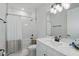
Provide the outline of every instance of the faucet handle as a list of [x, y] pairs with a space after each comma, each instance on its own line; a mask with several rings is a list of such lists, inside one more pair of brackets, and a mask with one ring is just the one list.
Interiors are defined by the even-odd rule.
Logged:
[[59, 35], [59, 39], [61, 36], [62, 35]]
[[66, 35], [69, 37], [72, 35], [68, 34]]

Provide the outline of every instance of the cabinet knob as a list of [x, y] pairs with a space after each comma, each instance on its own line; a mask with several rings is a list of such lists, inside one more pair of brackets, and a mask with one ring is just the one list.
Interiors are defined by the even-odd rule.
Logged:
[[46, 56], [46, 54], [43, 55]]

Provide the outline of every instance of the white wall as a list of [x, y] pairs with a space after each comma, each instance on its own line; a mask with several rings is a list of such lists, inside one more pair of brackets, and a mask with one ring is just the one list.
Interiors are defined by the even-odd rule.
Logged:
[[70, 36], [71, 34], [71, 37], [75, 38], [79, 38], [79, 7], [72, 9], [67, 12], [67, 28], [68, 32], [67, 32]]
[[38, 37], [45, 37], [47, 34], [47, 30], [46, 32], [47, 28], [46, 26], [47, 26], [46, 20], [47, 22], [47, 13], [49, 8], [47, 7], [50, 5], [46, 5], [44, 6], [43, 6], [37, 9], [37, 33]]

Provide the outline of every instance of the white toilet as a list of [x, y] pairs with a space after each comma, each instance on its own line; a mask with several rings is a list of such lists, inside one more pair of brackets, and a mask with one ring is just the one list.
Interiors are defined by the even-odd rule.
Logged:
[[35, 45], [31, 45], [28, 47], [29, 51], [29, 56], [36, 56], [36, 45], [34, 44]]
[[18, 51], [15, 53], [10, 54], [9, 56], [36, 56], [36, 45], [30, 45], [27, 49], [23, 49], [20, 51]]

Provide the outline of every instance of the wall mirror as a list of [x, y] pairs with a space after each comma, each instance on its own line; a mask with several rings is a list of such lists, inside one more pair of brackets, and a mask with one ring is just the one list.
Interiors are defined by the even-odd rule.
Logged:
[[53, 36], [62, 35], [60, 36], [65, 37], [69, 36], [75, 38], [79, 38], [78, 34], [79, 36], [79, 30], [78, 32], [79, 28], [79, 3], [70, 3], [70, 8], [68, 10], [64, 10], [61, 12], [57, 12], [59, 13], [55, 14], [48, 12], [47, 15], [47, 35], [49, 36]]

